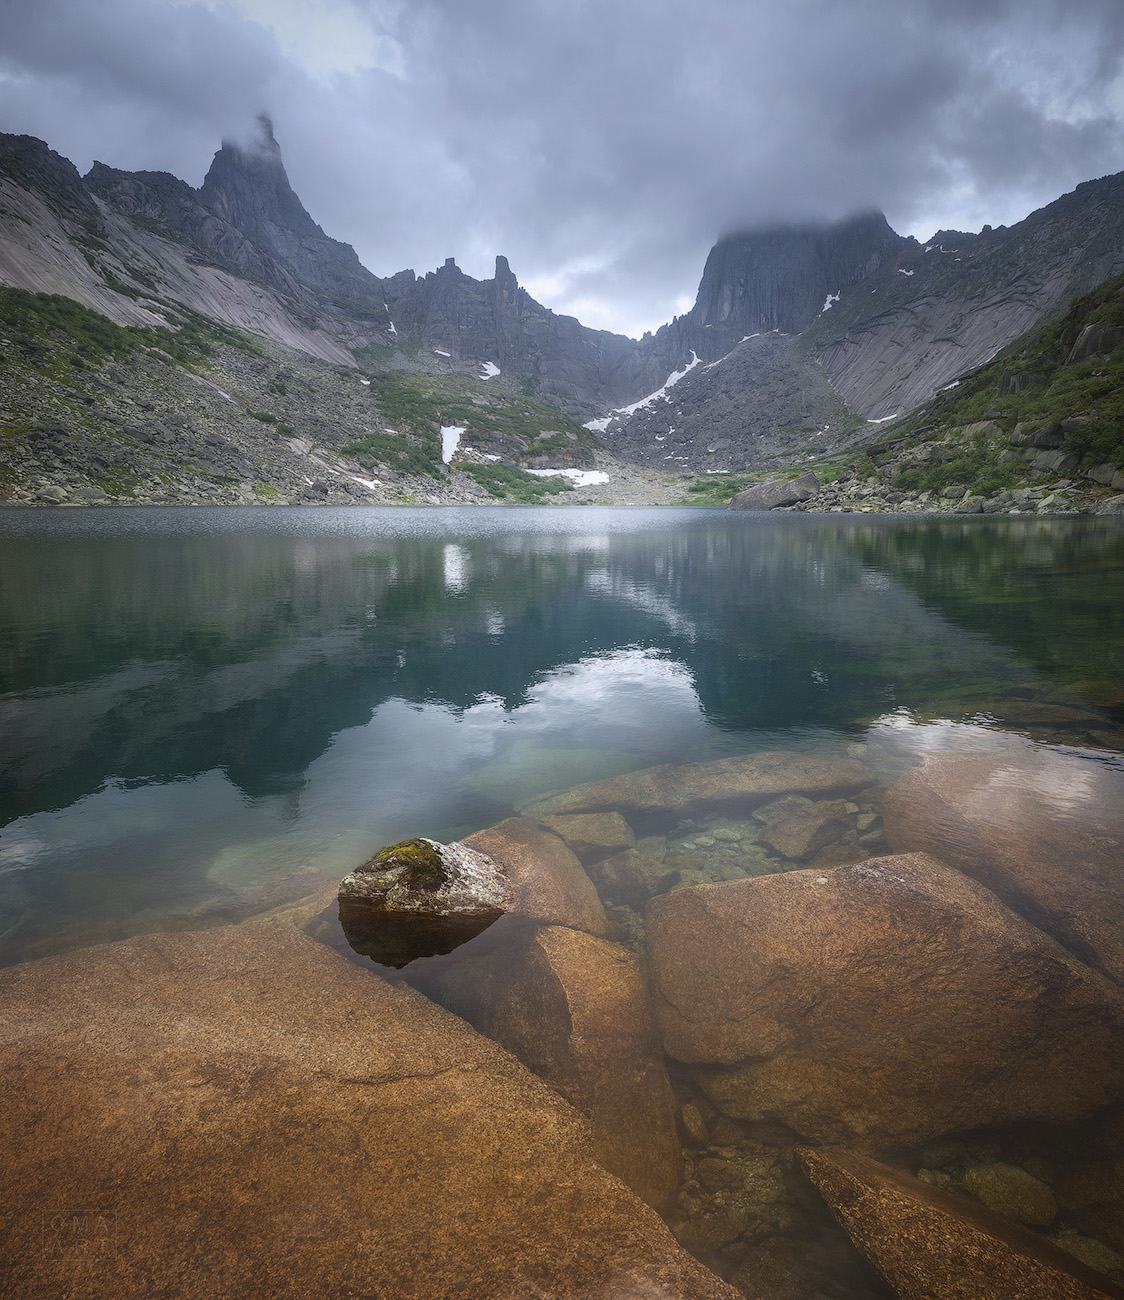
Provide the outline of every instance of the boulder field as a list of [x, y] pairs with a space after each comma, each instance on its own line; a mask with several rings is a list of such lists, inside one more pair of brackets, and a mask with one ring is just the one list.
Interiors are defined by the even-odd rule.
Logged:
[[[378, 853], [340, 887], [340, 917], [365, 908], [363, 951], [405, 962], [391, 981], [345, 958], [334, 909], [322, 895], [263, 914], [261, 924], [125, 941], [0, 971], [1, 1294], [32, 1297], [184, 1294], [185, 1278], [199, 1295], [577, 1300], [841, 1298], [1075, 1300], [1124, 1294], [1102, 1275], [1124, 1265], [1124, 997], [1116, 973], [1123, 776], [1089, 759], [1045, 751], [932, 756], [884, 794], [862, 758], [776, 752], [633, 772], [559, 793], [452, 846], [414, 840]], [[467, 942], [432, 935], [444, 909], [458, 926], [480, 901]]]

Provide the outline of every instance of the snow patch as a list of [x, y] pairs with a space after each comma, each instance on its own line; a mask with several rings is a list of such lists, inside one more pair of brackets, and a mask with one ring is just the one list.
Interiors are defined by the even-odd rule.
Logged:
[[448, 358], [451, 357], [451, 353], [442, 350], [434, 349], [433, 352], [437, 355]]
[[840, 300], [840, 292], [834, 294], [828, 293], [826, 297], [820, 315], [828, 310], [836, 303]]
[[615, 412], [624, 415], [631, 415], [640, 409], [648, 407], [657, 400], [666, 397], [667, 390], [675, 385], [692, 369], [702, 361], [693, 349], [691, 359], [683, 369], [672, 372], [661, 388], [641, 399], [629, 405], [619, 408], [615, 408]]
[[526, 472], [538, 477], [565, 476], [577, 487], [595, 486], [609, 482], [609, 476], [605, 471], [589, 470], [532, 469]]
[[959, 385], [961, 381], [958, 379], [938, 390], [942, 392], [951, 390]]
[[360, 379], [360, 383], [365, 386], [370, 386], [371, 381], [368, 379]]
[[897, 268], [898, 273], [911, 277], [916, 273], [911, 270], [906, 270], [902, 268]]
[[348, 475], [353, 481], [360, 484], [368, 489], [373, 491], [376, 487], [381, 486], [381, 481], [377, 479], [366, 479], [356, 475]]
[[614, 417], [611, 415], [599, 419], [595, 419], [587, 422], [582, 426], [591, 431], [599, 433], [604, 433]]
[[501, 372], [499, 367], [489, 360], [482, 364], [482, 372], [481, 379], [489, 379], [498, 376]]
[[397, 337], [398, 332], [392, 319], [389, 323], [388, 328], [389, 333]]
[[898, 418], [901, 412], [875, 419], [868, 419], [867, 424], [878, 424]]
[[442, 444], [442, 459], [444, 463], [448, 464], [457, 450], [461, 437], [466, 432], [466, 427], [448, 426], [442, 426], [440, 431]]

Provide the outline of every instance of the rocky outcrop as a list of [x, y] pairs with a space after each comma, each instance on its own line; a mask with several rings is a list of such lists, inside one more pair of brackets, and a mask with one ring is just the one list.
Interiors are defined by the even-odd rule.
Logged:
[[1039, 1119], [1060, 1123], [1090, 1116], [1124, 1091], [1124, 1003], [1115, 987], [1009, 909], [980, 884], [920, 853], [880, 858], [823, 872], [808, 870], [678, 890], [650, 902], [646, 921], [653, 1001], [665, 1049], [693, 1067], [698, 1083], [721, 1110], [742, 1119], [778, 1118], [803, 1137], [820, 1142], [847, 1141], [875, 1149], [1014, 1120]]
[[1124, 874], [1121, 870], [1121, 847], [1124, 843], [1124, 774], [1103, 764], [1043, 749], [1028, 753], [976, 754], [936, 754], [903, 776], [888, 792], [884, 804], [885, 834], [895, 852], [929, 851], [980, 881], [1087, 963], [1124, 984]]
[[[662, 394], [610, 416], [604, 435], [606, 443], [627, 460], [662, 468], [689, 468], [696, 472], [760, 470], [838, 451], [867, 436], [830, 385], [820, 366], [803, 351], [796, 336], [767, 332], [727, 340], [730, 350], [705, 364], [694, 365], [671, 386], [662, 387], [670, 374], [682, 371], [693, 349], [671, 355], [649, 392]], [[707, 330], [694, 353], [701, 358], [714, 355], [713, 331]]]
[[[677, 339], [680, 348], [709, 346], [721, 355], [741, 336], [758, 332], [800, 333], [824, 311], [828, 297], [869, 277], [902, 246], [913, 243], [894, 232], [879, 211], [828, 224], [799, 226], [784, 225], [725, 236], [712, 248], [703, 270], [696, 301], [691, 311], [657, 333], [654, 343], [658, 346], [666, 334]], [[716, 340], [728, 339], [724, 347]]]
[[576, 1112], [510, 1055], [411, 990], [391, 986], [288, 928], [243, 926], [200, 933], [137, 939], [0, 971], [4, 1017], [0, 1024], [0, 1135], [5, 1153], [0, 1172], [5, 1229], [0, 1247], [0, 1291], [34, 1300], [61, 1296], [79, 1285], [98, 1295], [179, 1294], [187, 1278], [197, 1294], [279, 1298], [336, 1297], [348, 1292], [416, 1300], [539, 1295], [565, 1300], [640, 1294], [687, 1300], [738, 1300], [735, 1292], [684, 1253], [655, 1214], [592, 1158], [588, 1127]]
[[994, 1213], [851, 1151], [804, 1150], [799, 1155], [801, 1166], [853, 1241], [889, 1282], [899, 1300], [978, 1300], [984, 1296], [1002, 1296], [1004, 1300], [1099, 1300], [1124, 1297], [1124, 1290], [1047, 1242]]
[[478, 935], [504, 915], [510, 894], [506, 873], [489, 857], [457, 842], [447, 845], [419, 837], [380, 850], [339, 883], [339, 918], [351, 947], [381, 964], [399, 968], [418, 958], [447, 954]]
[[1124, 173], [1085, 183], [1009, 228], [986, 229], [979, 234], [938, 231], [926, 245], [906, 244], [875, 273], [848, 291], [806, 331], [805, 339], [836, 390], [856, 413], [879, 419], [908, 409], [993, 357], [998, 350], [1059, 311], [1067, 301], [1124, 270], [1121, 240], [1121, 199], [1124, 194]]
[[675, 1106], [655, 1029], [646, 985], [634, 955], [618, 945], [571, 929], [540, 926], [487, 955], [447, 969], [424, 990], [516, 1056], [589, 1120], [595, 1157], [653, 1207], [663, 1205], [679, 1183], [682, 1162], [675, 1124]]
[[741, 511], [765, 511], [807, 500], [815, 494], [820, 485], [815, 473], [810, 471], [796, 478], [775, 480], [755, 485], [736, 494], [729, 502], [727, 509]]
[[475, 951], [510, 940], [512, 927], [532, 923], [561, 925], [605, 935], [608, 923], [594, 887], [578, 860], [561, 839], [529, 819], [510, 819], [457, 843], [445, 845], [426, 839], [413, 839], [380, 850], [339, 883], [339, 919], [351, 948], [382, 965], [400, 968], [419, 959], [444, 956], [479, 938]]
[[854, 792], [876, 783], [873, 771], [858, 760], [818, 756], [810, 753], [766, 751], [702, 764], [666, 765], [634, 772], [602, 782], [581, 786], [530, 804], [523, 810], [527, 815], [564, 814], [610, 811], [642, 816], [698, 807], [732, 805], [750, 810], [782, 794], [819, 795], [840, 795]]

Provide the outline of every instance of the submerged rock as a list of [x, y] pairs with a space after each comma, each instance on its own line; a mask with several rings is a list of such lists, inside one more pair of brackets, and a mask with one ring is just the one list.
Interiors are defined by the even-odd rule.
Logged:
[[908, 1174], [847, 1150], [801, 1150], [800, 1164], [852, 1240], [884, 1276], [901, 1300], [978, 1300], [982, 1297], [1001, 1297], [1006, 1300], [1123, 1300], [1124, 1291], [1068, 1254], [987, 1209], [916, 1180]]
[[1057, 1204], [1049, 1187], [1022, 1168], [1002, 1162], [988, 1162], [968, 1167], [961, 1180], [962, 1188], [982, 1204], [1007, 1218], [1026, 1225], [1041, 1227], [1049, 1227], [1057, 1216]]
[[340, 921], [352, 947], [382, 964], [398, 968], [417, 958], [449, 953], [490, 926], [506, 911], [511, 890], [503, 869], [487, 855], [459, 842], [448, 845], [417, 837], [382, 849], [339, 883]]
[[1124, 773], [1096, 762], [1041, 750], [995, 754], [937, 754], [906, 774], [887, 792], [884, 804], [885, 837], [894, 852], [929, 851], [994, 890], [1005, 902], [1067, 946], [1082, 960], [1124, 984]]
[[615, 943], [570, 929], [552, 926], [524, 931], [509, 943], [480, 958], [466, 960], [443, 970], [435, 983], [422, 986], [440, 1002], [506, 1048], [551, 1085], [590, 1121], [596, 1158], [650, 1204], [658, 1207], [673, 1193], [681, 1175], [682, 1156], [676, 1132], [675, 1105], [656, 1033], [647, 988], [635, 956]]
[[608, 933], [608, 923], [596, 889], [575, 855], [560, 837], [527, 818], [510, 818], [465, 838], [464, 844], [488, 856], [502, 867], [510, 886], [508, 912], [538, 924], [561, 925], [602, 936]]
[[[739, 1300], [738, 1294], [682, 1251], [658, 1216], [592, 1158], [588, 1126], [572, 1107], [504, 1050], [410, 989], [395, 987], [287, 927], [240, 926], [172, 936], [149, 936], [0, 971], [0, 1145], [0, 1197], [7, 1217], [0, 1252], [0, 1293], [40, 1300], [74, 1294], [238, 1296], [242, 1300], [333, 1300], [347, 1294], [404, 1300], [506, 1300], [531, 1294], [561, 1300], [640, 1295], [679, 1300]], [[96, 1258], [52, 1255], [43, 1229], [55, 1209], [116, 1218], [114, 1247]]]
[[741, 1119], [778, 1118], [807, 1140], [855, 1142], [868, 1148], [920, 1144], [940, 1135], [1021, 1119], [1066, 1122], [1089, 1116], [1124, 1092], [1124, 1002], [1115, 986], [1004, 906], [985, 887], [923, 854], [878, 858], [824, 872], [808, 870], [680, 890], [651, 900], [646, 919], [653, 1002], [665, 1049], [693, 1067], [698, 1084], [725, 1113]]
[[583, 863], [594, 862], [635, 846], [635, 836], [625, 820], [618, 812], [546, 816], [541, 819], [544, 826], [561, 837]]
[[665, 765], [634, 772], [602, 782], [580, 786], [532, 804], [522, 810], [529, 815], [585, 813], [616, 810], [626, 815], [668, 812], [697, 806], [735, 804], [748, 810], [784, 794], [832, 796], [856, 792], [875, 783], [876, 775], [869, 767], [855, 759], [820, 756], [808, 753], [767, 751], [699, 764]]
[[805, 799], [793, 800], [783, 814], [768, 820], [765, 830], [760, 833], [759, 839], [789, 860], [802, 860], [810, 857], [820, 849], [838, 840], [853, 824], [842, 801], [813, 801]]

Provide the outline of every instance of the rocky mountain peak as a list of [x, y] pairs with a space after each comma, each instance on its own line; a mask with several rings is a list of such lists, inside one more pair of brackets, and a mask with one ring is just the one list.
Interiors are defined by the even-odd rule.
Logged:
[[784, 225], [733, 234], [717, 242], [707, 260], [692, 317], [695, 328], [732, 327], [749, 332], [777, 329], [784, 333], [799, 333], [821, 314], [828, 297], [872, 274], [907, 241], [891, 229], [882, 212], [870, 212], [834, 224]]
[[257, 119], [257, 135], [248, 145], [225, 139], [216, 154], [199, 193], [202, 203], [220, 217], [246, 234], [269, 236], [271, 226], [298, 235], [324, 239], [324, 232], [313, 220], [290, 185], [270, 117], [263, 113]]

